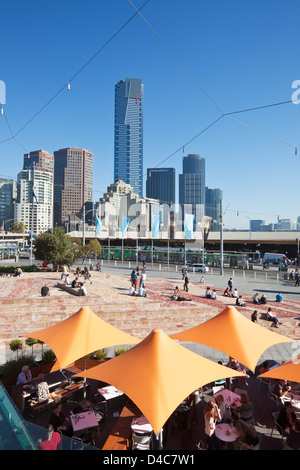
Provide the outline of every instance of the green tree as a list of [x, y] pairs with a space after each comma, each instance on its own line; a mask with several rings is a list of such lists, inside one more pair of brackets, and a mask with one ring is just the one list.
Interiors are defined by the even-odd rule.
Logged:
[[98, 240], [94, 239], [94, 240], [92, 239], [84, 248], [84, 254], [87, 255], [95, 254], [98, 256], [101, 252], [101, 245]]
[[62, 264], [66, 264], [70, 266], [74, 260], [74, 253], [72, 249], [72, 241], [70, 237], [65, 233], [63, 227], [56, 227], [51, 234], [45, 233], [38, 236], [35, 240], [35, 255], [37, 259], [44, 260], [48, 263], [56, 264], [60, 265]]
[[15, 233], [22, 233], [27, 230], [27, 229], [26, 225], [22, 222], [14, 222], [11, 226], [11, 231]]
[[14, 340], [10, 342], [9, 346], [11, 350], [11, 351], [16, 352], [17, 352], [17, 359], [18, 357], [18, 351], [21, 350], [22, 350], [22, 341], [17, 339], [18, 340]]

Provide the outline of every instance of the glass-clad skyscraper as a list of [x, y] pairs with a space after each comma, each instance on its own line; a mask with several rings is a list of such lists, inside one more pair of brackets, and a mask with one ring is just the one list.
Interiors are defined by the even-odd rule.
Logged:
[[114, 181], [122, 180], [134, 188], [134, 192], [140, 196], [143, 196], [143, 95], [144, 93], [141, 79], [127, 78], [115, 84], [115, 114], [114, 137]]
[[205, 202], [205, 159], [197, 154], [188, 154], [188, 156], [183, 158], [183, 172], [179, 176], [179, 202], [182, 207], [183, 215], [184, 217], [184, 212], [195, 215], [195, 224], [201, 220], [203, 213]]

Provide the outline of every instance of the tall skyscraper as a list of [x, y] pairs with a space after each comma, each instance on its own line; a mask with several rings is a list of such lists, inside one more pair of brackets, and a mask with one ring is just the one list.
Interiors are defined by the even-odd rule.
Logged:
[[89, 203], [91, 204], [93, 200], [93, 153], [81, 148], [65, 148], [54, 152], [54, 225], [60, 225], [69, 220], [72, 215], [80, 216], [82, 213], [83, 205]]
[[183, 158], [183, 172], [179, 176], [179, 202], [182, 207], [184, 217], [184, 208], [186, 212], [195, 215], [195, 223], [200, 222], [199, 218], [203, 216], [205, 201], [205, 159], [197, 154], [188, 154], [188, 156]]
[[143, 102], [144, 88], [141, 79], [127, 78], [115, 84], [115, 114], [114, 137], [114, 181], [122, 180], [133, 187], [135, 193], [142, 197], [143, 193]]
[[171, 205], [175, 203], [175, 168], [149, 168], [147, 170], [146, 193], [146, 197], [150, 198], [159, 199], [162, 204], [166, 204]]

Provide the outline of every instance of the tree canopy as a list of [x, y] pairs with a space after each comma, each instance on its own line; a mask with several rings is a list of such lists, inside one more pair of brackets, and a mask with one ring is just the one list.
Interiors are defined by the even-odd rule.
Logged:
[[66, 264], [70, 266], [74, 260], [74, 254], [72, 248], [72, 241], [70, 237], [65, 233], [63, 227], [56, 227], [52, 234], [44, 233], [38, 236], [35, 240], [35, 255], [37, 259], [43, 260], [48, 263], [56, 264], [60, 265], [62, 264]]

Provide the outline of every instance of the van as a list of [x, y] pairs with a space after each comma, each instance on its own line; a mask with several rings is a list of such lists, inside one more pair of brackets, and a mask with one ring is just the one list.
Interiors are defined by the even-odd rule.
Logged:
[[206, 266], [206, 265], [202, 263], [197, 263], [199, 264], [192, 264], [193, 271], [198, 272], [203, 272], [201, 273], [208, 272], [209, 270], [208, 266]]

